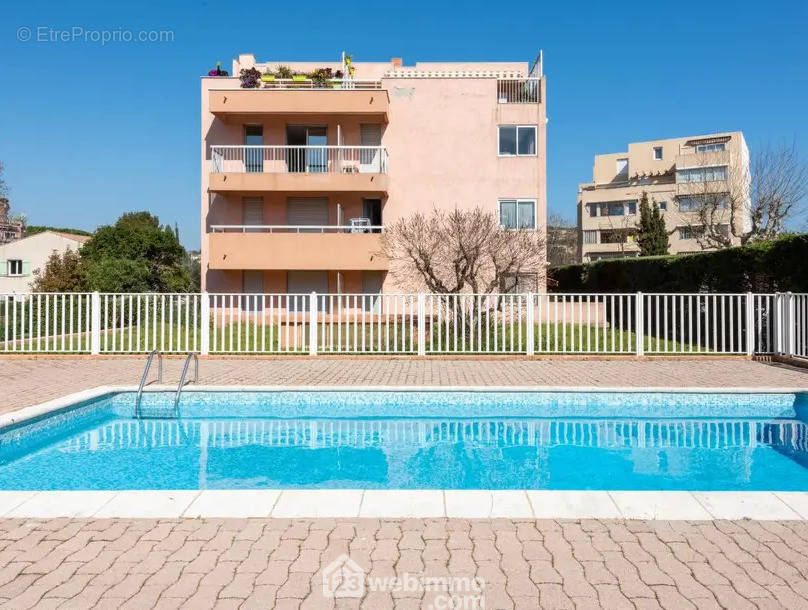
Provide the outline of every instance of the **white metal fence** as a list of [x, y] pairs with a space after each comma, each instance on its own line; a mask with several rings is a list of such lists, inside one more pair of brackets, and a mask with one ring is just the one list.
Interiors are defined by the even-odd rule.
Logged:
[[699, 294], [416, 294], [151, 294], [41, 293], [26, 295], [0, 295], [0, 353], [144, 353], [157, 349], [167, 353], [238, 354], [611, 354], [642, 355], [687, 354], [782, 354], [808, 358], [808, 294], [777, 293]]
[[387, 148], [379, 146], [263, 146], [218, 145], [210, 147], [211, 173], [337, 173], [344, 174], [367, 173], [382, 174], [387, 172], [388, 160]]

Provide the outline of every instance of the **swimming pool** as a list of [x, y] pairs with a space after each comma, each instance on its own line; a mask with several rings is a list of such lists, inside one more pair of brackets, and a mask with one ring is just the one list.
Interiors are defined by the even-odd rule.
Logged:
[[178, 419], [167, 418], [174, 395], [162, 391], [144, 394], [143, 419], [134, 419], [134, 392], [116, 392], [0, 429], [0, 490], [257, 489], [349, 488], [360, 489], [391, 489], [712, 490], [808, 490], [808, 426], [805, 394], [784, 392], [752, 393], [632, 392], [346, 391], [184, 392]]

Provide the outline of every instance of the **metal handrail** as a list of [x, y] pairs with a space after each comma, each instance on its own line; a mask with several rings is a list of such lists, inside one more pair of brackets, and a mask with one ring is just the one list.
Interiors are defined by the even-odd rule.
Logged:
[[194, 383], [198, 383], [199, 373], [199, 364], [198, 355], [193, 352], [189, 352], [185, 360], [182, 373], [175, 397], [173, 408], [174, 408], [175, 416], [179, 416], [178, 406], [182, 390], [185, 384], [185, 380], [190, 362], [193, 357], [195, 364]]
[[142, 394], [151, 364], [155, 355], [158, 355], [158, 383], [162, 384], [163, 374], [163, 353], [155, 349], [149, 353], [139, 386], [136, 398], [135, 411], [135, 417], [140, 419], [140, 409]]
[[242, 232], [246, 233], [257, 232], [280, 233], [351, 233], [357, 234], [362, 233], [384, 232], [384, 225], [360, 225], [355, 225], [211, 225], [210, 228], [212, 233], [221, 232]]

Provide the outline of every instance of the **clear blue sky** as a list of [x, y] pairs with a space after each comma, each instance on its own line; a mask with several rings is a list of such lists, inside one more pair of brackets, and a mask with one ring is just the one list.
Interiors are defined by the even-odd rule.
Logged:
[[[336, 59], [344, 49], [359, 62], [402, 56], [407, 64], [419, 60], [531, 60], [543, 48], [548, 85], [548, 197], [550, 210], [574, 218], [577, 183], [590, 179], [593, 154], [623, 150], [628, 141], [743, 129], [751, 149], [765, 142], [793, 142], [808, 156], [808, 4], [804, 0], [756, 2], [570, 2], [445, 2], [350, 3], [307, 1], [243, 3], [239, 9], [225, 2], [15, 2], [4, 7], [0, 31], [0, 159], [5, 165], [14, 211], [27, 213], [30, 223], [93, 229], [126, 211], [149, 209], [167, 223], [177, 222], [186, 247], [199, 246], [199, 77], [221, 60], [227, 70], [234, 55], [251, 51], [259, 58]], [[93, 30], [173, 30], [174, 43], [19, 42], [17, 29], [42, 27]]]

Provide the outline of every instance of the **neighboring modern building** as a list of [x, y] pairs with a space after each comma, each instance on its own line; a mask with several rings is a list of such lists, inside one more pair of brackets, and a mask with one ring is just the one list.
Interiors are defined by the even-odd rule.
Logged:
[[25, 294], [31, 292], [30, 284], [33, 280], [33, 272], [44, 267], [52, 253], [57, 252], [61, 254], [68, 250], [75, 250], [88, 241], [90, 237], [54, 231], [45, 231], [8, 243], [0, 245], [0, 294]]
[[[245, 293], [374, 293], [402, 290], [388, 274], [388, 262], [380, 253], [380, 234], [386, 225], [421, 210], [483, 207], [497, 213], [506, 228], [545, 232], [546, 204], [545, 84], [540, 56], [532, 66], [525, 62], [436, 62], [404, 66], [399, 58], [379, 63], [256, 61], [253, 55], [240, 55], [233, 63], [233, 77], [203, 77], [201, 85], [202, 140], [201, 219], [202, 288], [210, 292]], [[344, 72], [346, 78], [315, 81], [302, 77], [267, 76], [256, 88], [240, 88], [239, 71], [254, 68], [262, 73], [276, 72], [279, 64], [306, 75], [321, 68]], [[543, 268], [522, 285], [543, 287]]]
[[[594, 159], [593, 182], [579, 185], [578, 200], [579, 251], [582, 262], [637, 255], [639, 250], [635, 240], [640, 200], [644, 191], [660, 207], [669, 234], [670, 253], [694, 253], [706, 249], [698, 236], [705, 226], [698, 211], [707, 201], [712, 226], [728, 236], [734, 245], [740, 242], [734, 235], [748, 229], [749, 221], [748, 189], [749, 179], [749, 152], [741, 131], [698, 136], [630, 143], [627, 152], [596, 155]], [[735, 231], [730, 230], [730, 222], [734, 225]]]

